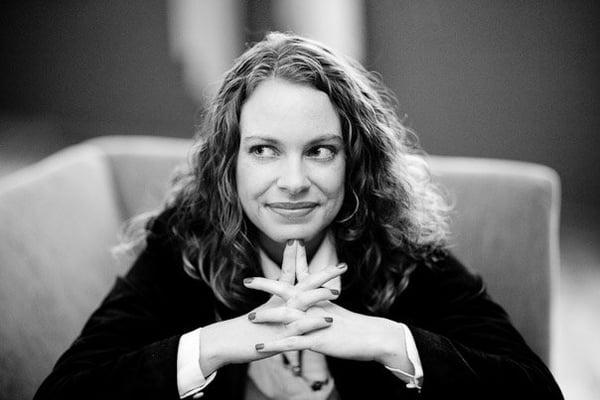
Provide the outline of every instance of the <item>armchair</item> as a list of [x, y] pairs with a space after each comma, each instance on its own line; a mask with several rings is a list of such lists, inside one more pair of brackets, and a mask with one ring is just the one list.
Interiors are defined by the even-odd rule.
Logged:
[[[117, 266], [108, 251], [117, 242], [116, 235], [122, 221], [141, 212], [152, 210], [160, 204], [166, 190], [169, 176], [176, 165], [183, 161], [190, 144], [188, 140], [139, 136], [96, 138], [61, 151], [44, 160], [0, 180], [0, 398], [23, 399], [31, 397], [60, 355], [77, 336], [85, 321], [107, 292], [117, 274], [123, 273], [127, 266]], [[452, 226], [454, 251], [465, 263], [483, 275], [492, 296], [507, 309], [517, 327], [531, 346], [545, 361], [549, 361], [551, 337], [551, 316], [558, 265], [559, 180], [555, 172], [547, 167], [523, 162], [431, 156], [430, 161], [435, 177], [443, 183], [456, 204]]]

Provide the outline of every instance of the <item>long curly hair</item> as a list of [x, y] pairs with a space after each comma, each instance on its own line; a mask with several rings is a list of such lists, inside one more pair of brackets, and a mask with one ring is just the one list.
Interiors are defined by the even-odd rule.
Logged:
[[327, 94], [339, 114], [347, 160], [344, 201], [338, 216], [331, 226], [340, 258], [348, 263], [354, 279], [360, 282], [367, 307], [374, 312], [385, 313], [408, 284], [411, 273], [419, 262], [430, 263], [444, 250], [448, 231], [448, 207], [438, 188], [431, 180], [427, 165], [413, 133], [402, 125], [395, 111], [396, 103], [393, 95], [382, 83], [378, 76], [365, 70], [359, 63], [339, 55], [318, 42], [294, 35], [274, 32], [268, 35], [241, 55], [225, 75], [222, 85], [206, 110], [192, 151], [190, 168], [175, 179], [169, 206], [175, 210], [169, 224], [180, 244], [184, 267], [189, 275], [205, 281], [212, 289], [218, 300], [232, 310], [240, 308], [253, 296], [242, 284], [243, 277], [261, 274], [258, 259], [256, 229], [244, 214], [236, 190], [235, 171], [240, 142], [239, 120], [242, 106], [260, 83], [268, 79], [277, 78], [310, 86]]

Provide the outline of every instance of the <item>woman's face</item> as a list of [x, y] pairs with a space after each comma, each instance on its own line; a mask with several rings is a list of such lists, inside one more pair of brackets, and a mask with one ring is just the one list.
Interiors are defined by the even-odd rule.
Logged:
[[267, 239], [280, 243], [290, 239], [302, 239], [309, 241], [315, 238], [327, 228], [339, 212], [344, 196], [345, 157], [340, 120], [333, 105], [325, 93], [310, 87], [275, 78], [260, 83], [242, 107], [240, 118], [240, 146], [236, 167], [237, 190], [245, 214], [259, 230], [263, 241]]

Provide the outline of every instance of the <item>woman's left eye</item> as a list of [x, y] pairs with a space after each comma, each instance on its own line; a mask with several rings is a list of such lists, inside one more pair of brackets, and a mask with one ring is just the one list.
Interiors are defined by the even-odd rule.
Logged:
[[334, 158], [337, 153], [337, 148], [330, 146], [318, 146], [310, 149], [308, 152], [309, 157], [321, 160], [329, 160]]

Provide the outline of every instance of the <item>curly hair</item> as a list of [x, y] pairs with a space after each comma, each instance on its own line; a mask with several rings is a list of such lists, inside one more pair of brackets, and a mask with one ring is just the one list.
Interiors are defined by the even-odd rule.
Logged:
[[193, 148], [190, 168], [175, 179], [169, 206], [176, 210], [168, 225], [181, 245], [184, 267], [189, 275], [203, 280], [211, 287], [219, 301], [231, 309], [238, 309], [252, 296], [242, 283], [244, 277], [260, 274], [258, 258], [256, 229], [244, 214], [236, 190], [235, 171], [240, 139], [239, 120], [242, 106], [260, 83], [268, 79], [277, 78], [310, 86], [327, 94], [339, 115], [347, 160], [345, 197], [338, 216], [331, 226], [341, 258], [348, 263], [355, 279], [360, 280], [367, 307], [374, 312], [386, 312], [407, 285], [411, 273], [419, 262], [431, 263], [444, 250], [448, 231], [448, 207], [439, 189], [431, 180], [427, 165], [413, 133], [402, 125], [395, 111], [395, 98], [376, 75], [367, 71], [358, 62], [345, 58], [317, 42], [294, 35], [274, 32], [268, 35], [241, 55], [224, 77], [222, 85], [206, 111]]

